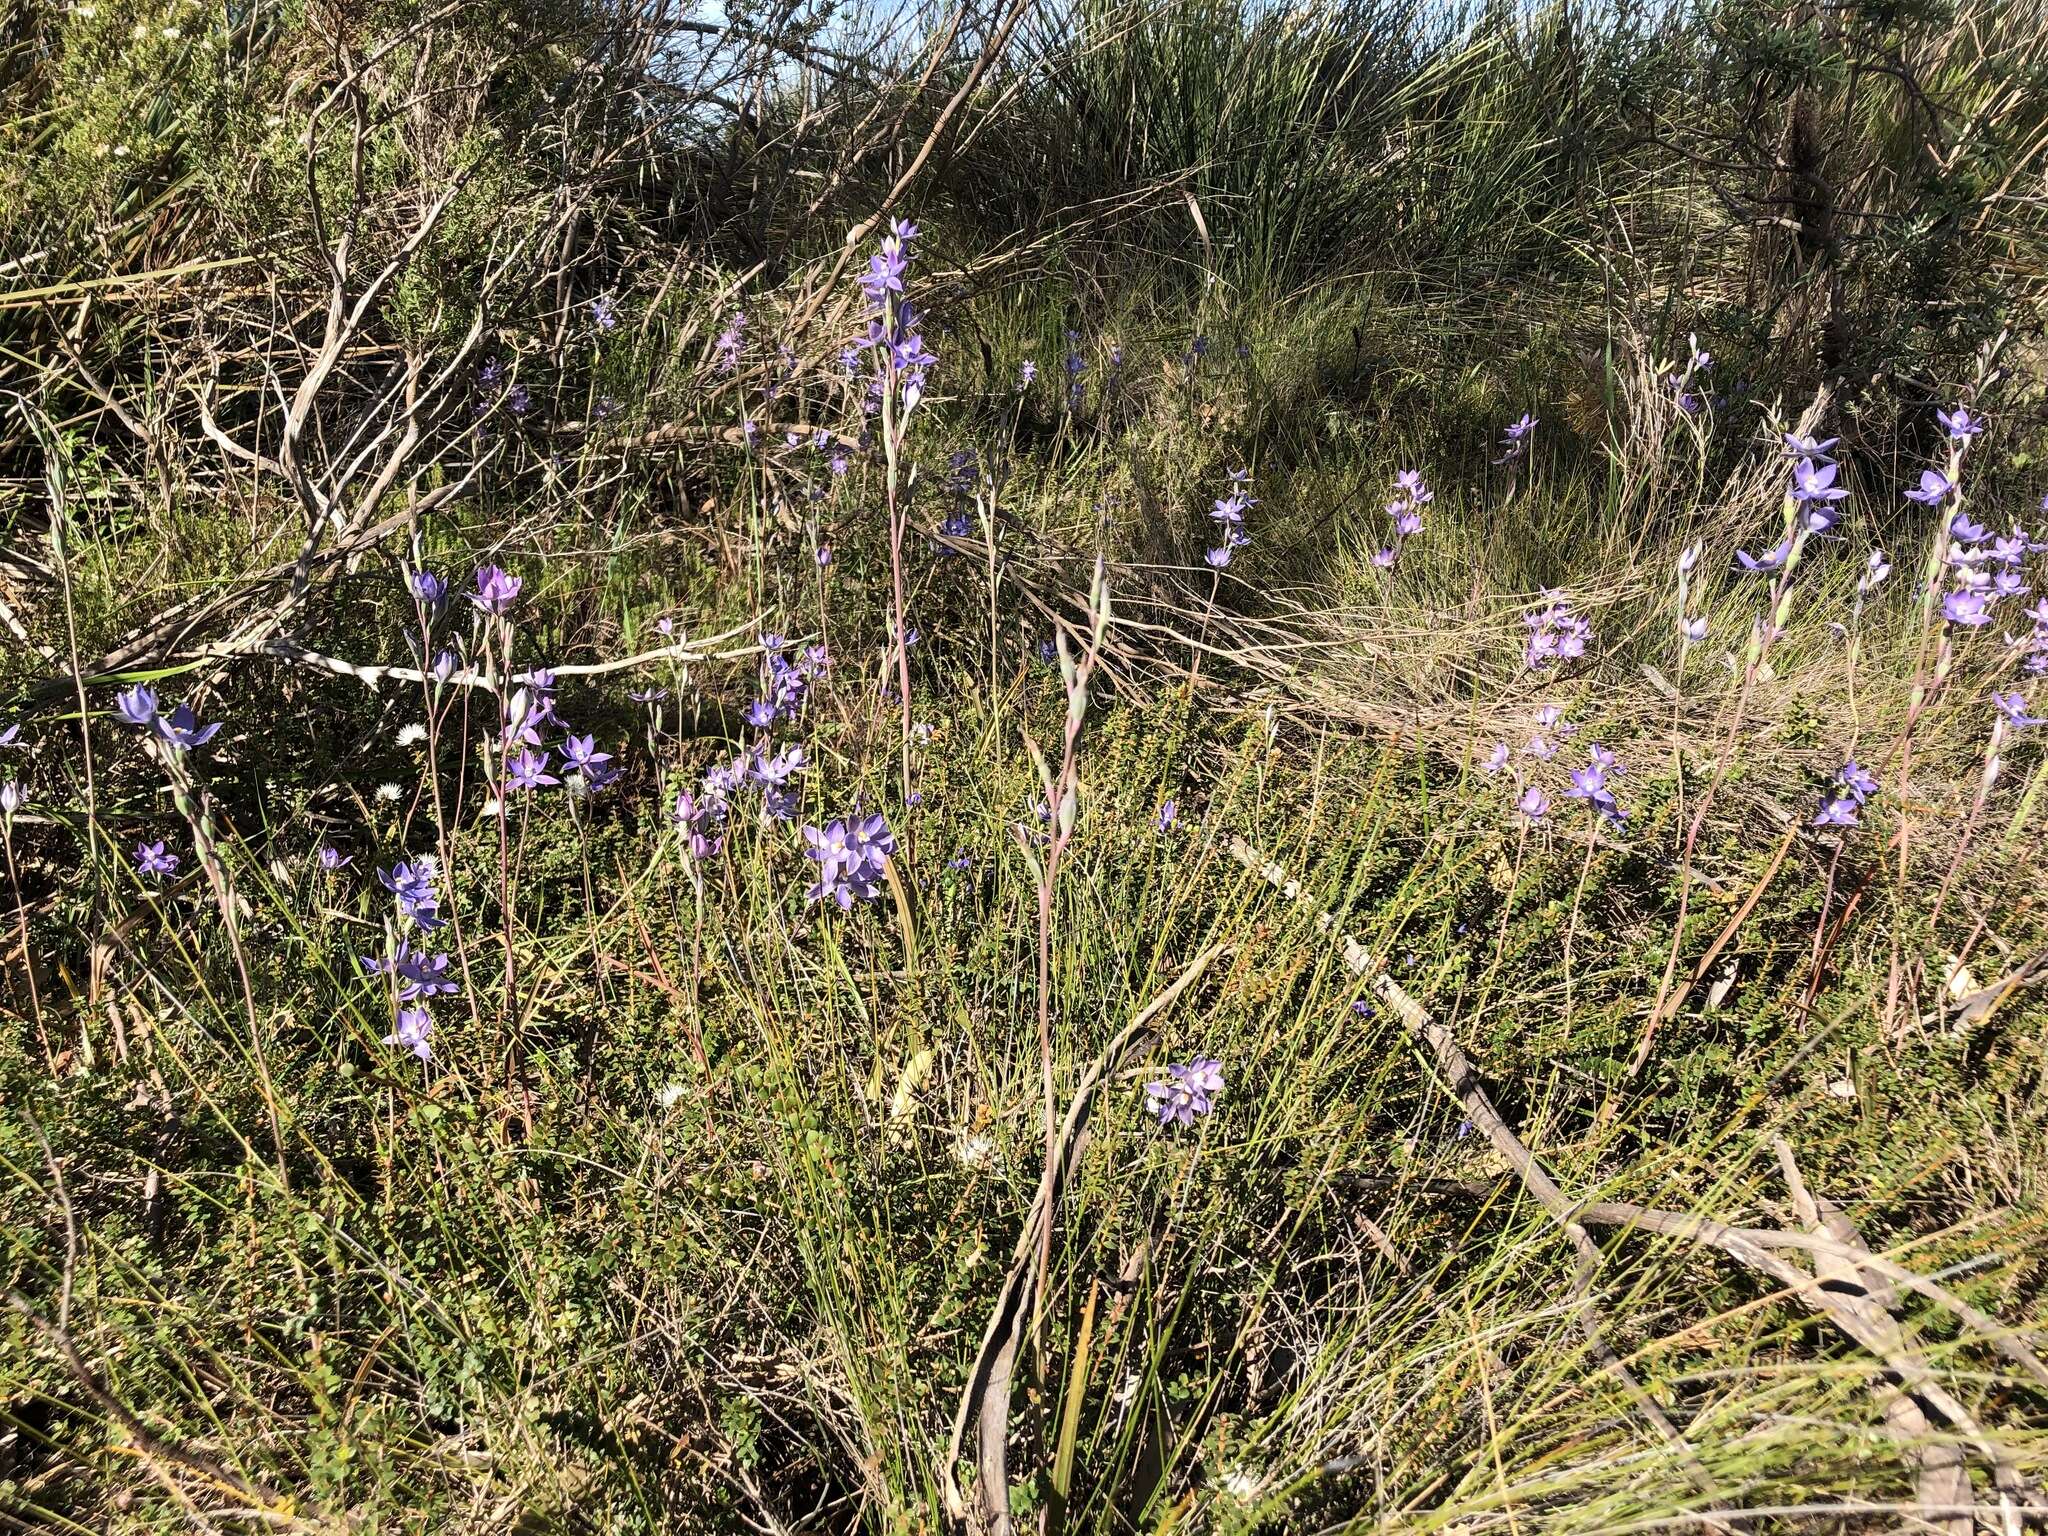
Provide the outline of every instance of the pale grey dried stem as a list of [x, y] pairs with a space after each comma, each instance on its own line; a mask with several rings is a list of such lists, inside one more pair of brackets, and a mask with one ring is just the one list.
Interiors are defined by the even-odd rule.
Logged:
[[[213, 658], [257, 654], [356, 680], [375, 693], [387, 678], [416, 683], [441, 683], [448, 686], [497, 690], [501, 681], [486, 671], [470, 668], [450, 672], [444, 679], [406, 664], [356, 663], [315, 651], [285, 639], [262, 639], [245, 646], [218, 645], [204, 648], [199, 654]], [[595, 677], [668, 662], [684, 663], [745, 658], [762, 653], [758, 644], [715, 650], [709, 647], [758, 628], [755, 619], [700, 641], [683, 642], [627, 657], [599, 663], [567, 664], [550, 669], [556, 678]], [[513, 683], [525, 680], [515, 674]]]

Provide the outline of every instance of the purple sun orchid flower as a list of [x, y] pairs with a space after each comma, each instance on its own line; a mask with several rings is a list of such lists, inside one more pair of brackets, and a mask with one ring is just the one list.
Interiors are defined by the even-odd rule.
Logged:
[[727, 804], [740, 793], [745, 783], [752, 754], [743, 753], [729, 763], [714, 764], [705, 774], [703, 780], [703, 794], [707, 802], [714, 806], [719, 816], [723, 817]]
[[1836, 781], [1859, 803], [1866, 801], [1877, 792], [1879, 785], [1877, 778], [1852, 757], [1842, 766]]
[[880, 304], [891, 294], [901, 295], [904, 291], [902, 279], [908, 266], [898, 242], [886, 239], [881, 248], [870, 256], [867, 272], [860, 278], [860, 286], [870, 302]]
[[1952, 439], [1965, 442], [1973, 438], [1984, 430], [1986, 422], [1982, 416], [1973, 416], [1967, 405], [1958, 405], [1952, 412], [1936, 411], [1937, 420]]
[[1179, 811], [1177, 800], [1169, 798], [1161, 806], [1157, 814], [1155, 823], [1157, 832], [1164, 834], [1177, 826], [1179, 819]]
[[1509, 424], [1504, 430], [1500, 443], [1501, 451], [1490, 461], [1497, 466], [1518, 465], [1526, 454], [1533, 434], [1539, 420], [1526, 412], [1518, 421]]
[[1992, 700], [2010, 727], [2014, 730], [2038, 726], [2044, 723], [2044, 718], [2030, 715], [2027, 701], [2022, 693], [2016, 691], [2007, 693], [1993, 693]]
[[661, 702], [669, 698], [669, 689], [656, 685], [651, 685], [645, 689], [629, 691], [628, 696], [630, 701], [644, 705]]
[[146, 877], [163, 877], [173, 873], [180, 862], [179, 854], [167, 851], [163, 839], [153, 843], [138, 842], [135, 853], [135, 860], [138, 873]]
[[897, 843], [883, 816], [876, 812], [860, 819], [854, 825], [855, 843], [864, 859], [879, 876], [888, 859], [897, 852]]
[[434, 573], [423, 569], [412, 573], [409, 582], [409, 589], [417, 601], [430, 612], [438, 612], [445, 604], [447, 597], [446, 581]]
[[[887, 348], [891, 364], [903, 377], [906, 408], [912, 408], [921, 396], [923, 383], [927, 370], [939, 360], [926, 348], [921, 334], [915, 332], [892, 339]], [[906, 329], [913, 323], [914, 312], [905, 306], [901, 328]]]
[[1545, 593], [1548, 602], [1542, 608], [1523, 614], [1523, 623], [1531, 631], [1525, 649], [1525, 664], [1533, 669], [1546, 667], [1556, 662], [1583, 658], [1592, 633], [1589, 621], [1573, 612], [1569, 601], [1559, 591]]
[[1390, 569], [1394, 567], [1398, 558], [1396, 549], [1389, 547], [1382, 547], [1376, 551], [1371, 558], [1374, 566], [1381, 569]]
[[672, 815], [691, 858], [700, 862], [717, 853], [722, 845], [722, 837], [716, 831], [724, 820], [725, 812], [722, 802], [714, 796], [697, 797], [686, 790], [678, 792]]
[[1906, 499], [1931, 507], [1940, 504], [1954, 489], [1954, 483], [1942, 472], [1932, 469], [1921, 471], [1918, 488], [1904, 493]]
[[760, 752], [752, 761], [749, 771], [754, 780], [766, 789], [786, 789], [807, 765], [805, 749], [801, 744], [793, 744], [777, 753]]
[[725, 328], [715, 340], [716, 371], [722, 375], [731, 373], [738, 367], [747, 319], [743, 312], [735, 312]]
[[1834, 462], [1802, 457], [1794, 468], [1791, 493], [1795, 501], [1802, 503], [1823, 502], [1836, 502], [1846, 499], [1849, 493], [1846, 488], [1836, 483], [1840, 466]]
[[365, 978], [390, 977], [397, 983], [399, 1001], [409, 1003], [420, 998], [459, 991], [458, 983], [449, 975], [449, 957], [445, 955], [429, 955], [413, 949], [408, 941], [402, 939], [394, 954], [386, 957], [358, 956], [357, 963]]
[[482, 610], [495, 615], [502, 615], [508, 611], [519, 596], [523, 586], [523, 579], [512, 575], [494, 564], [478, 570], [475, 575], [476, 592], [470, 596], [470, 601]]
[[1959, 512], [1950, 520], [1949, 530], [1951, 537], [1959, 543], [1972, 545], [1981, 543], [1989, 537], [1988, 528], [1971, 520], [1965, 513]]
[[338, 872], [352, 863], [352, 856], [343, 853], [333, 846], [321, 846], [317, 853], [317, 861], [322, 872], [330, 874]]
[[1480, 768], [1490, 776], [1496, 775], [1508, 765], [1510, 758], [1510, 750], [1506, 742], [1502, 741], [1494, 744], [1488, 753], [1479, 763]]
[[388, 873], [380, 867], [376, 872], [379, 883], [394, 896], [401, 915], [411, 919], [422, 931], [431, 931], [444, 925], [438, 913], [438, 896], [435, 885], [438, 874], [438, 862], [432, 855], [424, 855], [413, 861], [396, 863]]
[[459, 989], [458, 983], [449, 974], [449, 956], [414, 952], [402, 941], [393, 964], [393, 972], [400, 983], [399, 996], [402, 1001], [410, 1002], [417, 998], [456, 993]]
[[822, 828], [811, 825], [802, 828], [806, 857], [819, 865], [819, 880], [805, 892], [808, 902], [831, 898], [843, 911], [850, 910], [856, 900], [871, 901], [878, 897], [889, 857], [896, 851], [896, 842], [881, 814], [835, 819]]
[[1793, 540], [1788, 537], [1759, 557], [1754, 557], [1744, 550], [1738, 550], [1737, 559], [1742, 568], [1748, 573], [1771, 573], [1782, 569], [1790, 558]]
[[608, 332], [616, 327], [618, 320], [618, 312], [616, 302], [609, 293], [602, 293], [590, 300], [590, 308], [593, 320], [599, 330]]
[[1606, 782], [1606, 771], [1595, 761], [1586, 767], [1570, 770], [1572, 788], [1567, 791], [1567, 797], [1600, 804], [1612, 798]]
[[116, 701], [116, 709], [122, 719], [128, 723], [140, 727], [151, 727], [156, 720], [159, 707], [159, 700], [156, 691], [144, 685], [136, 685], [118, 694]]
[[799, 744], [794, 744], [777, 753], [770, 753], [765, 748], [757, 752], [750, 761], [748, 773], [763, 789], [764, 813], [770, 820], [792, 821], [800, 805], [800, 795], [795, 780], [806, 765], [805, 749]]
[[1234, 549], [1230, 544], [1208, 549], [1205, 553], [1205, 560], [1211, 567], [1219, 570], [1228, 566], [1234, 557]]
[[1830, 438], [1823, 440], [1795, 433], [1787, 433], [1782, 437], [1788, 457], [1825, 461], [1830, 458], [1832, 449], [1838, 444], [1840, 438]]
[[529, 750], [523, 750], [506, 764], [506, 787], [508, 791], [527, 791], [549, 785], [559, 785], [561, 779], [546, 772], [549, 754], [545, 749], [537, 754]]
[[1162, 1127], [1174, 1124], [1190, 1127], [1196, 1118], [1213, 1112], [1216, 1097], [1225, 1090], [1220, 1059], [1198, 1056], [1183, 1064], [1169, 1064], [1166, 1078], [1146, 1084], [1146, 1111], [1155, 1116]]
[[1823, 805], [1811, 824], [1817, 827], [1830, 827], [1851, 828], [1859, 824], [1859, 804], [1851, 797], [1843, 796], [1829, 799]]
[[594, 779], [602, 779], [606, 773], [605, 765], [612, 762], [612, 754], [594, 750], [594, 735], [570, 736], [563, 741], [562, 754], [565, 768], [583, 777], [587, 783]]
[[[879, 894], [879, 887], [864, 879], [865, 864], [852, 846], [850, 830], [843, 818], [821, 827], [806, 825], [801, 831], [806, 844], [805, 856], [819, 865], [819, 880], [806, 890], [806, 901], [815, 902], [830, 898], [843, 910], [850, 910], [856, 898], [863, 895], [870, 900]], [[863, 871], [859, 881], [847, 878], [849, 871]]]
[[1959, 626], [1975, 628], [1987, 625], [1991, 622], [1988, 600], [1982, 594], [1967, 590], [1956, 590], [1949, 593], [1943, 598], [1942, 611], [1948, 621]]
[[434, 1026], [426, 1007], [415, 1005], [399, 1009], [396, 1018], [394, 1032], [384, 1038], [383, 1044], [399, 1046], [410, 1051], [423, 1063], [430, 1062], [432, 1055], [430, 1037]]
[[1891, 567], [1882, 549], [1873, 548], [1868, 556], [1865, 573], [1858, 580], [1858, 593], [1865, 594], [1872, 592], [1886, 580], [1891, 572]]
[[505, 708], [505, 716], [500, 735], [501, 745], [506, 748], [518, 745], [533, 747], [541, 744], [540, 726], [545, 723], [552, 709], [551, 701], [543, 694], [537, 698], [523, 687], [514, 691]]
[[1251, 499], [1234, 491], [1229, 495], [1214, 501], [1210, 515], [1213, 520], [1232, 525], [1241, 525], [1246, 511], [1254, 504]]
[[1526, 787], [1516, 803], [1516, 809], [1530, 822], [1540, 821], [1551, 809], [1551, 801], [1540, 787], [1531, 785]]
[[1680, 619], [1679, 626], [1681, 637], [1688, 644], [1697, 644], [1704, 640], [1708, 632], [1708, 619], [1703, 615]]
[[1626, 819], [1607, 782], [1610, 775], [1621, 773], [1621, 765], [1613, 753], [1596, 744], [1591, 749], [1590, 760], [1586, 767], [1570, 772], [1572, 786], [1566, 797], [1581, 800], [1615, 823]]
[[158, 714], [153, 723], [158, 739], [175, 752], [181, 752], [206, 744], [220, 731], [221, 724], [216, 722], [202, 726], [198, 722], [195, 714], [188, 704], [180, 703], [168, 715]]

